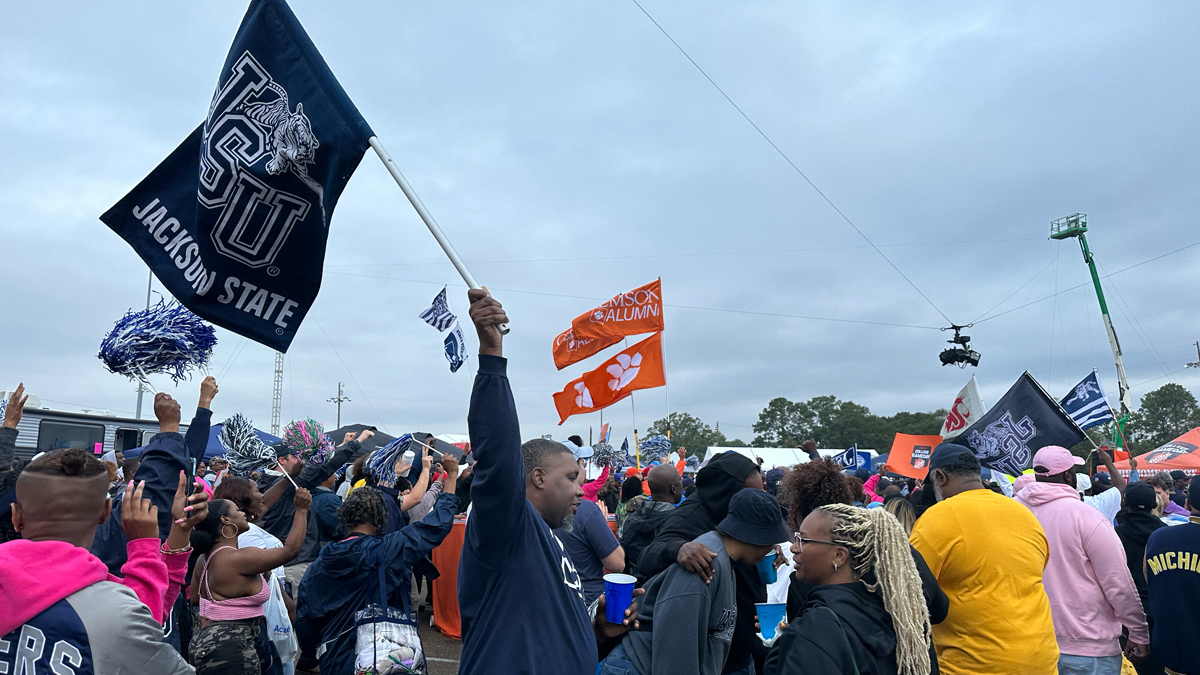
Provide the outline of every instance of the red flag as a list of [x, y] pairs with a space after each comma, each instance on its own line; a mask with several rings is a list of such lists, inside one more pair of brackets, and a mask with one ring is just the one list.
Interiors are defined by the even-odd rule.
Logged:
[[560, 417], [559, 426], [569, 417], [573, 415], [593, 412], [604, 406], [595, 406], [591, 395], [586, 386], [582, 377], [568, 383], [563, 390], [553, 395], [554, 403]]
[[595, 369], [584, 374], [583, 379], [592, 397], [596, 409], [604, 408], [623, 399], [636, 390], [664, 386], [665, 382], [661, 348], [661, 334], [657, 333], [618, 353]]
[[893, 445], [886, 461], [887, 471], [920, 480], [925, 478], [929, 469], [929, 460], [933, 449], [943, 442], [941, 435], [914, 435], [897, 433], [894, 438]]
[[617, 336], [585, 339], [576, 338], [572, 328], [565, 331], [555, 338], [552, 348], [552, 352], [555, 365], [560, 370], [567, 366], [585, 359], [620, 341], [621, 337]]
[[590, 311], [574, 319], [572, 323], [574, 334], [577, 338], [604, 338], [621, 337], [660, 331], [664, 330], [661, 284], [660, 279], [631, 291], [620, 294]]

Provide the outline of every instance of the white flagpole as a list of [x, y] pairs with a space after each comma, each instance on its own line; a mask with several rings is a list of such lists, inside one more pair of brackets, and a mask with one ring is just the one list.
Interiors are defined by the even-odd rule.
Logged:
[[[410, 202], [441, 247], [462, 278], [471, 289], [480, 289], [480, 286], [458, 254], [456, 250], [398, 168], [394, 161], [383, 147], [376, 136], [372, 136], [368, 140], [369, 145], [373, 148], [393, 178]], [[501, 334], [507, 334], [509, 330], [507, 324], [501, 324], [500, 328]]]

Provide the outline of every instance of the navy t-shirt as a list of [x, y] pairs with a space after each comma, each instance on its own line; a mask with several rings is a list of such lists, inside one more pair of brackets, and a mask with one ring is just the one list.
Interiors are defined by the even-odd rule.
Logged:
[[611, 530], [605, 517], [596, 504], [584, 499], [579, 506], [570, 533], [564, 527], [554, 530], [574, 565], [583, 584], [584, 602], [589, 605], [603, 593], [604, 588], [602, 559], [613, 553], [620, 544]]
[[1150, 535], [1146, 548], [1146, 566], [1149, 601], [1149, 613], [1154, 620], [1151, 636], [1151, 651], [1165, 667], [1178, 672], [1193, 673], [1200, 662], [1200, 642], [1196, 638], [1196, 630], [1200, 623], [1200, 516], [1192, 516], [1189, 523], [1158, 529]]
[[529, 675], [594, 675], [598, 659], [596, 642], [578, 574], [557, 537], [525, 497], [525, 476], [518, 422], [504, 358], [481, 355], [467, 420], [475, 462], [471, 492], [473, 508], [467, 523], [458, 576], [458, 597], [462, 626], [462, 647], [459, 675], [518, 673]]

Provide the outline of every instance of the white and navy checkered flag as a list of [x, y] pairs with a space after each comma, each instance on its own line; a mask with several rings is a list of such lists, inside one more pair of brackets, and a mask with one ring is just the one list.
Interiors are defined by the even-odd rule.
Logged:
[[446, 287], [444, 287], [434, 299], [430, 307], [422, 312], [419, 316], [424, 321], [438, 330], [443, 332], [456, 322], [456, 316], [450, 312], [447, 301]]
[[456, 323], [453, 328], [447, 335], [444, 341], [444, 349], [445, 355], [450, 364], [450, 369], [453, 374], [466, 362], [467, 358], [465, 340], [460, 325]]
[[1071, 393], [1061, 400], [1060, 404], [1065, 412], [1083, 429], [1094, 427], [1114, 419], [1112, 411], [1098, 379], [1097, 373], [1093, 371], [1072, 389]]
[[855, 444], [841, 453], [839, 453], [833, 457], [834, 461], [844, 470], [855, 470], [858, 465], [858, 456], [857, 445]]

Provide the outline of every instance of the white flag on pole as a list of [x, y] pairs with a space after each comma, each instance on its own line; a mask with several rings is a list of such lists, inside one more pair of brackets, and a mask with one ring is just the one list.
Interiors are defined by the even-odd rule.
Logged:
[[974, 375], [958, 394], [950, 408], [940, 434], [945, 440], [957, 436], [964, 431], [985, 412]]

